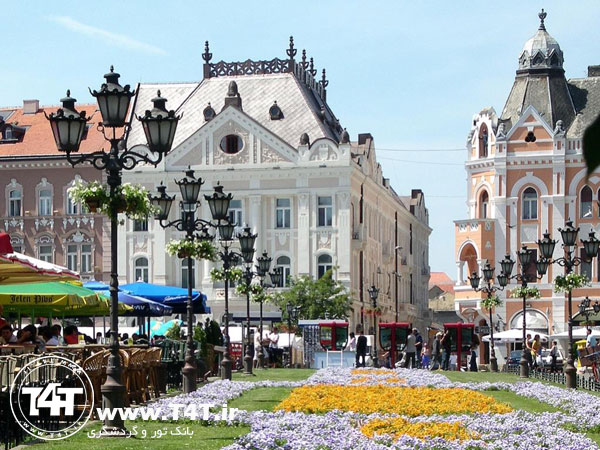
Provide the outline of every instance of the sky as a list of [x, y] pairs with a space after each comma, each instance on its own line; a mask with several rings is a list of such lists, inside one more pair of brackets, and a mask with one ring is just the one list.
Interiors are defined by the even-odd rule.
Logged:
[[96, 2], [35, 0], [13, 3], [3, 10], [4, 59], [0, 67], [0, 106], [19, 106], [24, 99], [39, 99], [43, 105], [57, 104], [68, 88], [79, 102], [93, 102], [87, 87], [98, 88], [112, 63], [121, 75], [121, 83], [201, 81], [204, 43], [208, 39], [214, 62], [284, 58], [290, 34], [300, 52], [304, 47], [319, 71], [326, 67], [328, 80], [327, 101], [354, 141], [359, 133], [372, 133], [379, 161], [397, 193], [408, 196], [414, 188], [423, 190], [430, 215], [430, 269], [456, 275], [453, 220], [468, 218], [466, 204], [466, 140], [474, 114], [491, 105], [500, 115], [514, 79], [518, 56], [525, 41], [534, 35], [539, 25], [538, 13], [543, 7], [548, 14], [545, 22], [548, 32], [559, 42], [564, 55], [567, 78], [585, 77], [588, 65], [600, 64], [600, 4], [597, 0], [472, 2], [462, 1], [397, 1], [307, 0], [300, 2], [271, 1], [111, 1]]

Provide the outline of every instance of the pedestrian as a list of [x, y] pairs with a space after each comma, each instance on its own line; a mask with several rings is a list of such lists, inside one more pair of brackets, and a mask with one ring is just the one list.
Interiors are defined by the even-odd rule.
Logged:
[[279, 337], [278, 328], [274, 327], [272, 332], [269, 335], [269, 341], [270, 363], [274, 369], [278, 361], [278, 345]]
[[407, 342], [405, 350], [406, 356], [406, 368], [415, 368], [416, 362], [415, 363], [416, 349], [416, 340], [417, 328], [413, 328], [411, 335], [410, 333], [407, 338]]
[[551, 361], [551, 365], [550, 369], [552, 373], [557, 371], [557, 364], [558, 350], [557, 341], [552, 341], [552, 346], [550, 352]]
[[4, 345], [15, 344], [17, 343], [17, 337], [13, 334], [13, 330], [11, 326], [7, 322], [5, 325], [0, 328], [0, 345]]
[[415, 344], [416, 348], [416, 367], [419, 368], [421, 367], [421, 357], [423, 350], [423, 339], [418, 330], [417, 328], [416, 330], [416, 336], [415, 334], [416, 340]]
[[537, 369], [538, 367], [538, 357], [541, 353], [541, 344], [540, 335], [536, 334], [531, 344], [531, 352], [532, 362], [533, 360], [532, 366], [533, 370]]
[[442, 370], [449, 370], [450, 364], [451, 344], [451, 336], [449, 330], [445, 330], [441, 340], [442, 348]]
[[436, 370], [440, 368], [442, 361], [442, 342], [441, 344], [442, 332], [437, 332], [434, 340], [432, 344], [432, 351], [431, 349], [432, 357], [432, 361], [431, 370]]
[[531, 334], [528, 333], [526, 336], [526, 340], [524, 344], [524, 348], [525, 356], [529, 366], [529, 369], [532, 370], [533, 366], [533, 364], [531, 352]]
[[0, 329], [6, 325], [8, 325], [8, 321], [3, 318], [3, 306], [4, 305], [0, 304]]
[[[367, 339], [363, 332], [362, 327], [357, 327], [357, 331], [359, 335], [357, 339], [356, 348], [356, 364], [355, 362], [356, 367], [365, 367], [365, 363], [367, 350]], [[362, 363], [361, 361], [362, 358]]]
[[64, 340], [67, 345], [75, 345], [79, 343], [78, 338], [78, 330], [76, 326], [72, 325], [65, 327], [64, 330], [63, 334], [64, 336]]
[[259, 352], [263, 352], [261, 339], [260, 332], [257, 330], [254, 334], [254, 347], [253, 366], [254, 368], [258, 368], [259, 364]]
[[477, 362], [477, 355], [476, 350], [477, 346], [473, 345], [471, 347], [470, 359], [469, 364], [469, 370], [472, 372], [476, 372], [478, 371]]
[[458, 360], [456, 352], [451, 352], [451, 355], [449, 361], [449, 370], [454, 371], [458, 370], [457, 369], [457, 366]]
[[355, 351], [356, 349], [356, 337], [354, 332], [350, 332], [350, 338], [344, 350], [349, 351]]
[[426, 343], [423, 343], [423, 349], [420, 364], [420, 368], [425, 369], [429, 369], [430, 365], [431, 359], [430, 353]]
[[592, 333], [592, 331], [589, 327], [587, 330], [586, 345], [586, 347], [591, 348], [595, 347], [597, 344], [597, 339]]

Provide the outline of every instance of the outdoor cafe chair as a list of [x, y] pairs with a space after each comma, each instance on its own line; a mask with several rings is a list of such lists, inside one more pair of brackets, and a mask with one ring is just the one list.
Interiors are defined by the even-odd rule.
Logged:
[[102, 379], [103, 377], [105, 353], [109, 353], [106, 349], [105, 351], [96, 353], [86, 359], [82, 364], [82, 368], [89, 377], [94, 394], [94, 398], [93, 400], [94, 406], [99, 406], [102, 400], [101, 391]]

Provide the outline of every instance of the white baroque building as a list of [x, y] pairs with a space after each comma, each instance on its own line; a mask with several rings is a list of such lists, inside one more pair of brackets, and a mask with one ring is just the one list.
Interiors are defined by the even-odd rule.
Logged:
[[[256, 257], [266, 250], [273, 259], [273, 266], [282, 266], [286, 278], [307, 274], [317, 278], [329, 268], [336, 268], [335, 277], [347, 286], [355, 300], [350, 318], [352, 326], [362, 322], [369, 327], [373, 320], [367, 288], [374, 283], [380, 290], [378, 303], [382, 311], [379, 321], [409, 321], [422, 326], [429, 326], [430, 319], [427, 300], [429, 274], [428, 243], [430, 231], [423, 193], [416, 189], [407, 197], [397, 196], [376, 160], [374, 142], [371, 134], [361, 134], [353, 142], [327, 104], [325, 70], [319, 82], [314, 77], [316, 72], [303, 53], [300, 62], [295, 59], [296, 51], [291, 40], [287, 59], [238, 63], [213, 63], [206, 43], [203, 81], [196, 83], [144, 83], [138, 85], [133, 113], [140, 115], [158, 91], [168, 100], [167, 107], [182, 115], [172, 151], [158, 167], [146, 166], [124, 173], [124, 182], [140, 183], [154, 192], [161, 183], [167, 186], [167, 193], [181, 197], [174, 181], [182, 178], [188, 166], [204, 180], [198, 217], [209, 219], [210, 213], [202, 195], [210, 194], [218, 182], [235, 197], [230, 206], [230, 216], [240, 228], [247, 223], [257, 234]], [[186, 286], [187, 273], [180, 260], [165, 254], [165, 244], [184, 235], [171, 228], [164, 230], [153, 219], [146, 223], [127, 221], [119, 235], [119, 248], [125, 250], [120, 259], [119, 273], [123, 283], [141, 279], [156, 283]], [[195, 287], [206, 294], [214, 316], [219, 320], [224, 312], [224, 286], [211, 282], [210, 273], [213, 263], [204, 261], [194, 267]], [[231, 289], [230, 312], [245, 317], [245, 298], [238, 298]], [[134, 119], [128, 145], [145, 142], [142, 129]], [[180, 210], [176, 201], [171, 211], [171, 220], [179, 218]]]

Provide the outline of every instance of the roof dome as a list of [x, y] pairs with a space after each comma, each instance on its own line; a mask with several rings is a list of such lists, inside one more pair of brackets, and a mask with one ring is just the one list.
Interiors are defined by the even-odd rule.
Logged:
[[563, 65], [563, 53], [558, 43], [546, 30], [544, 23], [547, 14], [543, 9], [538, 15], [540, 19], [540, 25], [538, 30], [535, 35], [526, 42], [519, 58], [519, 70], [540, 69], [562, 69]]

